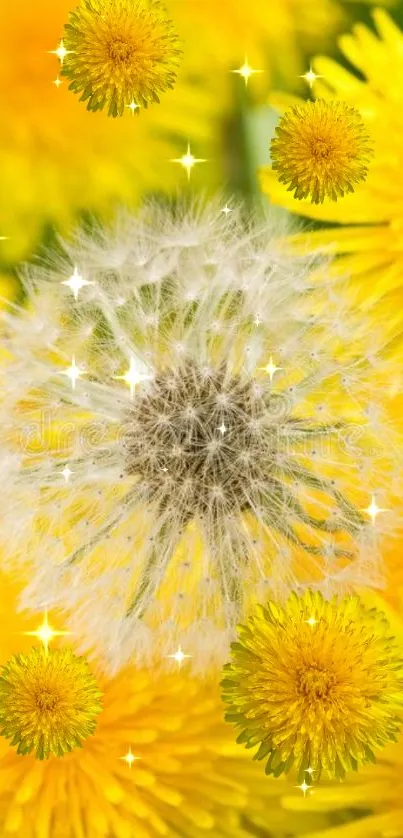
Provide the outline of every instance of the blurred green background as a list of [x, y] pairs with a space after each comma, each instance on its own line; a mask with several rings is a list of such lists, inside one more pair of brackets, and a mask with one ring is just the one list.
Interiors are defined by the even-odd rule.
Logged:
[[[309, 97], [309, 85], [299, 76], [307, 71], [315, 54], [334, 56], [342, 65], [347, 63], [337, 47], [338, 36], [362, 21], [372, 27], [370, 2], [354, 3], [343, 0], [231, 0], [167, 0], [168, 9], [183, 43], [184, 57], [175, 90], [166, 94], [160, 103], [133, 117], [129, 111], [120, 121], [89, 112], [64, 83], [58, 87], [54, 84], [59, 72], [59, 59], [50, 53], [57, 48], [75, 0], [36, 0], [19, 0], [4, 13], [0, 35], [0, 103], [3, 129], [0, 133], [0, 237], [0, 293], [12, 294], [18, 264], [54, 241], [59, 234], [66, 235], [82, 217], [108, 218], [119, 205], [135, 206], [148, 195], [175, 197], [194, 191], [216, 192], [253, 199], [259, 196], [257, 168], [269, 162], [269, 144], [278, 115], [267, 103], [271, 91], [286, 91]], [[188, 142], [194, 155], [208, 160], [194, 167], [189, 184], [184, 170], [171, 160], [185, 154]], [[251, 77], [247, 86], [241, 76], [233, 72], [243, 64], [246, 55], [251, 67], [261, 70]], [[403, 27], [403, 2], [385, 2], [395, 21]]]

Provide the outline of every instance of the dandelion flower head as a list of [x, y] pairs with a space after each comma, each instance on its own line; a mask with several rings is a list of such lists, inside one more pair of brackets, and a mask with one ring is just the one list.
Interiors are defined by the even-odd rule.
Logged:
[[93, 111], [107, 107], [111, 117], [123, 116], [129, 106], [146, 107], [152, 102], [159, 102], [159, 94], [172, 87], [175, 81], [180, 55], [179, 43], [172, 22], [167, 18], [163, 5], [157, 0], [80, 0], [76, 9], [70, 13], [63, 40], [67, 52], [61, 73], [70, 80], [70, 89], [81, 94], [81, 100], [86, 101], [88, 109]]
[[360, 113], [342, 102], [319, 100], [294, 106], [285, 113], [276, 129], [276, 135], [271, 143], [272, 169], [277, 172], [280, 182], [288, 185], [288, 190], [293, 192], [296, 199], [310, 198], [313, 203], [323, 203], [326, 197], [336, 201], [347, 192], [353, 192], [355, 184], [365, 180], [368, 168], [367, 163], [371, 155], [369, 140]]
[[[60, 59], [52, 52], [58, 49], [69, 14], [77, 4], [72, 0], [20, 0], [8, 6], [0, 32], [0, 95], [2, 103], [3, 127], [0, 138], [0, 191], [9, 198], [0, 204], [0, 234], [8, 238], [1, 243], [1, 259], [7, 264], [32, 256], [49, 227], [65, 234], [84, 210], [104, 219], [112, 217], [117, 203], [134, 208], [145, 194], [160, 194], [162, 182], [166, 195], [176, 191], [181, 172], [169, 160], [181, 156], [189, 142], [195, 157], [219, 160], [219, 151], [214, 134], [214, 114], [223, 113], [223, 92], [216, 89], [214, 97], [198, 84], [196, 95], [194, 86], [195, 70], [192, 49], [187, 49], [187, 73], [182, 73], [173, 90], [161, 95], [161, 102], [137, 118], [137, 111], [127, 107], [123, 119], [110, 119], [107, 108], [90, 114], [69, 88], [69, 79], [62, 77]], [[221, 182], [222, 174], [218, 166], [204, 166], [203, 183], [205, 189], [215, 181]], [[197, 182], [198, 172], [196, 167], [191, 177]], [[181, 3], [183, 14], [188, 9], [188, 3]], [[62, 84], [54, 85], [58, 77]]]
[[382, 612], [364, 607], [357, 596], [325, 601], [320, 593], [307, 591], [302, 598], [293, 593], [283, 608], [269, 602], [239, 630], [239, 641], [233, 644], [231, 663], [226, 666], [226, 678], [223, 683], [224, 695], [229, 707], [227, 719], [243, 730], [237, 740], [250, 748], [258, 746], [255, 759], [266, 759], [266, 773], [278, 776], [295, 768], [302, 783], [308, 770], [317, 782], [323, 771], [342, 780], [347, 772], [376, 759], [373, 751], [398, 738], [402, 719], [403, 657]]
[[[357, 109], [361, 114], [375, 151], [366, 182], [338, 203], [326, 202], [322, 205], [315, 205], [306, 200], [296, 205], [289, 193], [278, 181], [277, 174], [267, 168], [262, 171], [261, 179], [263, 188], [273, 202], [313, 219], [327, 223], [326, 229], [309, 230], [297, 236], [299, 251], [319, 249], [336, 255], [332, 268], [335, 274], [349, 276], [361, 290], [362, 306], [377, 301], [377, 317], [386, 331], [391, 323], [401, 322], [401, 278], [403, 267], [402, 233], [403, 227], [403, 215], [400, 197], [403, 186], [400, 154], [403, 125], [403, 32], [384, 9], [375, 9], [372, 14], [375, 27], [360, 23], [339, 39], [339, 47], [347, 66], [323, 56], [313, 59], [314, 71], [322, 77], [315, 82], [315, 93], [322, 99], [345, 102], [349, 107]], [[276, 96], [277, 102], [281, 110], [286, 104], [284, 97]], [[400, 375], [396, 383], [400, 390]]]
[[[38, 835], [42, 838], [102, 838], [106, 835], [135, 836], [141, 838], [175, 837], [200, 838], [207, 835], [245, 838], [258, 834], [269, 837], [274, 827], [279, 835], [298, 835], [299, 831], [323, 827], [327, 818], [317, 814], [299, 815], [285, 811], [281, 805], [281, 795], [287, 788], [286, 783], [270, 782], [235, 742], [230, 727], [224, 723], [218, 682], [191, 680], [184, 666], [181, 672], [173, 661], [171, 671], [125, 669], [113, 679], [96, 675], [103, 692], [102, 709], [95, 732], [83, 742], [83, 747], [66, 754], [62, 759], [52, 756], [40, 762], [32, 752], [23, 758], [0, 736], [0, 830], [2, 834], [27, 838]], [[39, 619], [16, 611], [17, 587], [2, 575], [0, 592], [1, 640], [0, 663], [4, 664], [19, 647], [24, 651], [31, 641], [19, 634]], [[57, 649], [64, 650], [65, 641], [57, 640]], [[50, 621], [53, 626], [57, 615], [50, 614]]]
[[3, 668], [0, 675], [0, 733], [10, 739], [12, 745], [17, 745], [17, 753], [25, 755], [34, 751], [38, 759], [47, 759], [52, 754], [60, 757], [77, 747], [81, 747], [84, 740], [95, 731], [96, 718], [101, 709], [100, 697], [101, 693], [85, 659], [75, 656], [70, 649], [45, 651], [34, 647], [29, 654], [15, 655]]
[[[282, 798], [285, 808], [295, 813], [320, 812], [328, 819], [328, 826], [322, 831], [309, 833], [310, 838], [335, 838], [339, 831], [329, 825], [341, 818], [343, 825], [342, 832], [343, 838], [366, 838], [370, 835], [378, 838], [399, 838], [403, 819], [403, 752], [401, 736], [396, 743], [392, 743], [379, 752], [375, 764], [364, 765], [357, 773], [349, 773], [343, 783], [323, 779], [319, 786], [315, 787], [314, 792], [301, 800], [300, 792], [296, 790]], [[386, 603], [383, 591], [381, 595], [370, 595], [369, 603], [384, 613], [391, 627], [391, 634], [395, 634], [401, 649], [403, 639], [402, 600], [392, 608]]]
[[[385, 533], [394, 528], [394, 511], [387, 498], [391, 482], [398, 480], [399, 466], [377, 397], [379, 369], [383, 369], [382, 349], [360, 313], [346, 308], [337, 282], [311, 287], [308, 262], [283, 255], [277, 229], [269, 219], [244, 220], [236, 209], [226, 217], [215, 203], [174, 210], [149, 204], [136, 216], [119, 217], [113, 229], [81, 231], [63, 254], [49, 254], [45, 263], [27, 268], [24, 279], [28, 302], [24, 309], [11, 309], [3, 315], [7, 360], [2, 370], [0, 451], [3, 471], [4, 563], [28, 575], [24, 604], [41, 609], [58, 604], [69, 610], [72, 629], [83, 639], [83, 650], [94, 646], [115, 668], [130, 658], [142, 663], [170, 653], [179, 643], [199, 669], [224, 662], [233, 628], [252, 603], [271, 591], [281, 596], [297, 585], [311, 584], [327, 591], [381, 583], [379, 548]], [[376, 506], [385, 511], [370, 519], [371, 487], [376, 480]]]

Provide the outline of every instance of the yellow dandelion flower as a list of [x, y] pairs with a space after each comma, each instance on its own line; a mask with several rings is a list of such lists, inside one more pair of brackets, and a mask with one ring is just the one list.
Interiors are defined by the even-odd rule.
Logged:
[[[250, 66], [266, 71], [254, 76], [249, 85], [250, 95], [265, 96], [271, 78], [280, 76], [295, 81], [307, 69], [301, 57], [301, 43], [310, 55], [324, 34], [334, 33], [335, 24], [340, 25], [341, 4], [329, 0], [257, 0], [253, 3], [233, 0], [166, 0], [168, 15], [175, 23], [181, 42], [185, 44], [185, 57], [175, 87], [162, 96], [159, 107], [152, 107], [139, 119], [132, 118], [131, 109], [127, 109], [127, 118], [112, 120], [103, 110], [89, 116], [83, 104], [68, 89], [67, 79], [60, 75], [60, 62], [48, 52], [57, 49], [69, 14], [76, 4], [73, 0], [20, 0], [9, 4], [0, 29], [0, 92], [2, 119], [0, 138], [0, 194], [8, 197], [0, 203], [0, 235], [9, 237], [0, 244], [0, 260], [9, 263], [26, 257], [35, 249], [49, 225], [56, 225], [59, 232], [66, 233], [74, 218], [84, 210], [106, 218], [118, 203], [133, 207], [144, 194], [159, 193], [175, 194], [182, 172], [169, 161], [185, 153], [188, 142], [195, 157], [209, 159], [209, 165], [194, 168], [191, 179], [213, 189], [228, 179], [228, 154], [221, 141], [223, 113], [227, 122], [234, 93], [244, 81], [230, 72], [242, 65], [246, 51]], [[63, 84], [53, 84], [58, 77]]]
[[[308, 812], [317, 812], [328, 816], [328, 829], [310, 832], [308, 838], [373, 838], [398, 838], [402, 835], [403, 813], [403, 744], [400, 739], [398, 743], [389, 744], [378, 758], [376, 764], [364, 766], [357, 774], [349, 774], [343, 783], [327, 782], [315, 788], [315, 793], [304, 798], [296, 788], [282, 798], [282, 803], [289, 812], [293, 811], [297, 815], [302, 811], [305, 817]], [[400, 601], [396, 609], [391, 609], [383, 600], [383, 596], [371, 597], [379, 608], [386, 614], [400, 643], [403, 643], [403, 598], [401, 590]], [[344, 825], [336, 829], [329, 826], [341, 821]]]
[[348, 771], [375, 759], [373, 751], [396, 739], [400, 726], [398, 711], [402, 709], [403, 664], [387, 620], [379, 610], [366, 608], [357, 596], [325, 601], [321, 594], [308, 591], [300, 598], [294, 593], [283, 607], [270, 602], [240, 628], [238, 642], [233, 644], [232, 661], [226, 667], [226, 677], [223, 683], [224, 697], [228, 705], [227, 719], [243, 729], [237, 741], [249, 748], [259, 746], [255, 759], [268, 759], [265, 773], [277, 776], [295, 766], [301, 783], [309, 770], [317, 782], [323, 769], [331, 776], [343, 778]]
[[80, 101], [86, 101], [88, 110], [96, 111], [107, 107], [109, 115], [113, 117], [122, 116], [129, 106], [146, 107], [152, 102], [159, 102], [159, 94], [174, 86], [180, 55], [179, 43], [172, 24], [159, 0], [84, 0], [80, 0], [76, 9], [70, 13], [69, 21], [65, 27], [64, 45], [67, 52], [60, 74], [70, 79], [70, 89], [81, 94]]
[[[68, 80], [63, 78], [58, 57], [48, 52], [58, 48], [69, 12], [76, 4], [70, 0], [21, 0], [9, 6], [0, 29], [0, 92], [3, 126], [0, 135], [0, 193], [8, 198], [0, 203], [0, 235], [8, 238], [0, 243], [0, 262], [11, 263], [27, 256], [37, 245], [51, 224], [61, 233], [67, 232], [73, 218], [85, 211], [105, 218], [112, 213], [117, 203], [135, 207], [142, 195], [157, 192], [175, 193], [180, 179], [180, 173], [170, 160], [181, 155], [189, 142], [195, 156], [219, 161], [218, 139], [215, 134], [216, 117], [224, 108], [223, 91], [213, 96], [205, 88], [193, 84], [194, 73], [191, 50], [187, 49], [189, 72], [183, 73], [174, 88], [161, 97], [161, 105], [149, 108], [138, 120], [128, 108], [124, 119], [112, 120], [105, 110], [90, 114], [68, 88]], [[219, 162], [207, 164], [200, 176], [197, 169], [191, 174], [195, 182], [201, 176], [204, 187], [223, 181]], [[58, 88], [52, 83], [58, 75], [63, 82]]]
[[[296, 835], [308, 829], [323, 828], [327, 819], [319, 814], [297, 815], [282, 808], [281, 793], [292, 793], [292, 783], [270, 781], [234, 742], [231, 729], [224, 723], [217, 681], [202, 682], [189, 678], [184, 665], [180, 671], [174, 661], [170, 672], [127, 669], [114, 679], [99, 679], [104, 693], [103, 706], [95, 734], [84, 741], [82, 749], [73, 751], [60, 760], [53, 756], [45, 761], [38, 761], [32, 753], [23, 759], [0, 738], [0, 834], [28, 838], [103, 838], [107, 835], [122, 838], [168, 838], [213, 836], [223, 838], [246, 838], [253, 835]], [[16, 614], [16, 591], [2, 575], [0, 590], [0, 616], [3, 628], [0, 637], [0, 662], [4, 661], [16, 647], [30, 642], [18, 633], [27, 628], [26, 615]], [[134, 759], [131, 766], [126, 758], [130, 751]]]
[[17, 745], [17, 753], [25, 755], [34, 751], [38, 759], [48, 759], [51, 753], [60, 757], [77, 747], [81, 747], [84, 740], [95, 731], [96, 717], [101, 709], [100, 698], [101, 694], [84, 658], [75, 656], [69, 648], [49, 651], [33, 648], [29, 654], [17, 654], [4, 666], [0, 676], [0, 733], [10, 740], [12, 745]]
[[[263, 188], [272, 201], [290, 210], [327, 223], [326, 229], [304, 232], [294, 240], [298, 248], [308, 249], [321, 248], [336, 256], [332, 266], [333, 273], [356, 279], [356, 289], [361, 291], [361, 299], [364, 305], [385, 297], [382, 312], [377, 308], [378, 321], [385, 312], [384, 324], [397, 319], [401, 325], [401, 280], [403, 269], [402, 231], [403, 224], [401, 148], [403, 125], [403, 33], [384, 10], [378, 9], [373, 12], [377, 33], [371, 28], [360, 23], [354, 27], [353, 32], [340, 38], [339, 48], [353, 69], [347, 68], [328, 58], [320, 57], [313, 61], [314, 70], [323, 77], [316, 82], [315, 92], [324, 99], [345, 101], [349, 106], [359, 110], [374, 143], [375, 154], [366, 181], [356, 193], [347, 196], [341, 204], [327, 203], [319, 207], [306, 201], [297, 206], [270, 169], [265, 169], [261, 176]], [[284, 97], [278, 100], [281, 108], [285, 104]]]
[[285, 113], [276, 129], [276, 135], [271, 144], [271, 153], [273, 169], [277, 174], [280, 182], [288, 185], [288, 191], [294, 191], [294, 197], [300, 200], [309, 196], [314, 204], [323, 203], [326, 197], [336, 201], [347, 192], [353, 192], [355, 183], [365, 180], [370, 149], [363, 122], [358, 111], [340, 102], [327, 102], [322, 99], [293, 107]]

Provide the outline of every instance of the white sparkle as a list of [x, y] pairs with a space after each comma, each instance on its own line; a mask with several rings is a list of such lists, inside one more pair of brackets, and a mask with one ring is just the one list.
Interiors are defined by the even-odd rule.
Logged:
[[312, 616], [309, 619], [304, 621], [306, 623], [312, 627], [319, 623], [319, 621], [314, 618], [316, 617]]
[[53, 82], [57, 89], [63, 84], [63, 81], [57, 75], [57, 77]]
[[69, 632], [55, 630], [51, 627], [48, 621], [48, 615], [46, 610], [45, 612], [43, 622], [35, 631], [22, 632], [25, 636], [29, 636], [38, 637], [42, 641], [44, 648], [46, 654], [48, 652], [49, 644], [53, 637], [69, 635], [71, 633]]
[[138, 372], [138, 367], [136, 361], [134, 357], [132, 357], [130, 362], [130, 366], [126, 373], [121, 376], [116, 376], [116, 379], [125, 381], [129, 385], [130, 389], [131, 397], [134, 398], [135, 389], [138, 384], [146, 380], [150, 380], [152, 376]]
[[261, 323], [262, 322], [259, 317], [257, 314], [254, 320], [254, 325], [258, 327]]
[[223, 437], [224, 436], [227, 430], [228, 430], [224, 423], [223, 421], [218, 428], [218, 429]]
[[234, 211], [229, 207], [228, 208], [228, 204], [227, 204], [221, 209], [221, 213], [225, 214], [227, 216]]
[[171, 162], [177, 163], [181, 165], [185, 168], [187, 172], [188, 180], [190, 180], [191, 171], [196, 164], [201, 163], [207, 162], [206, 159], [199, 158], [195, 158], [190, 149], [190, 145], [188, 143], [187, 152], [180, 158], [171, 159]]
[[125, 107], [130, 110], [132, 114], [133, 116], [135, 112], [135, 111], [139, 109], [139, 106], [133, 101], [128, 105]]
[[383, 512], [387, 512], [387, 509], [378, 507], [376, 500], [375, 495], [372, 495], [371, 500], [371, 504], [367, 508], [360, 510], [367, 513], [370, 517], [374, 526], [378, 515]]
[[310, 89], [312, 89], [313, 84], [318, 78], [322, 78], [324, 76], [318, 75], [313, 71], [312, 67], [310, 67], [310, 68], [306, 73], [299, 76], [301, 78], [305, 80], [309, 85]]
[[175, 660], [178, 664], [178, 665], [180, 669], [181, 665], [185, 659], [191, 658], [193, 656], [186, 654], [184, 654], [180, 646], [179, 645], [177, 652], [173, 654], [166, 656], [169, 658]]
[[232, 71], [233, 73], [238, 74], [243, 78], [245, 82], [245, 86], [247, 86], [250, 78], [252, 75], [263, 72], [262, 70], [254, 69], [249, 65], [247, 57], [245, 56], [244, 64], [238, 69]]
[[312, 786], [309, 786], [304, 780], [302, 784], [298, 786], [295, 787], [298, 788], [303, 792], [304, 796], [305, 797], [308, 790], [312, 788]]
[[65, 57], [73, 51], [66, 50], [63, 40], [61, 40], [57, 49], [49, 52], [51, 53], [49, 54], [54, 54], [59, 58], [61, 66], [62, 65], [63, 65]]
[[266, 366], [261, 368], [263, 370], [269, 375], [270, 381], [272, 381], [274, 376], [276, 372], [282, 369], [282, 368], [276, 366], [276, 365], [273, 360], [272, 356], [270, 356], [269, 361], [269, 362]]
[[71, 380], [73, 391], [75, 388], [76, 382], [81, 376], [85, 374], [84, 370], [76, 365], [75, 360], [75, 356], [73, 356], [71, 366], [66, 369], [63, 373], [65, 375]]
[[126, 762], [130, 769], [132, 768], [133, 763], [137, 761], [141, 758], [134, 755], [131, 750], [130, 746], [128, 752], [125, 756], [119, 758], [122, 760]]
[[81, 289], [86, 286], [90, 285], [94, 285], [94, 283], [83, 278], [79, 273], [77, 267], [75, 267], [73, 275], [67, 280], [61, 282], [61, 284], [65, 285], [70, 288], [74, 295], [75, 300], [78, 300], [78, 295]]
[[70, 482], [69, 481], [70, 476], [74, 473], [73, 472], [69, 467], [67, 464], [66, 465], [62, 471], [60, 472], [61, 474], [64, 478], [66, 483]]

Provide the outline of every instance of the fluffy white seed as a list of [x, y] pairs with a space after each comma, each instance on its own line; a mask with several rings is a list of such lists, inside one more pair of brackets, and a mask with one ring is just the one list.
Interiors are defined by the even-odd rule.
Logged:
[[[378, 398], [377, 381], [383, 346], [375, 347], [367, 317], [347, 306], [343, 283], [330, 278], [311, 283], [312, 263], [289, 256], [280, 244], [280, 231], [270, 218], [245, 221], [237, 210], [225, 218], [216, 204], [172, 211], [150, 204], [136, 217], [121, 215], [112, 230], [80, 231], [61, 257], [50, 254], [47, 262], [24, 270], [27, 305], [6, 312], [3, 319], [7, 356], [2, 369], [0, 452], [2, 475], [2, 554], [5, 565], [29, 570], [30, 581], [22, 602], [35, 610], [58, 605], [67, 610], [71, 630], [83, 637], [83, 649], [96, 652], [111, 670], [132, 658], [142, 663], [170, 655], [180, 645], [200, 672], [225, 658], [234, 626], [256, 599], [286, 595], [290, 589], [311, 585], [329, 593], [382, 582], [379, 551], [381, 535], [395, 524], [393, 511], [380, 513], [374, 526], [365, 511], [375, 490], [378, 507], [388, 509], [388, 486], [398, 479], [390, 432]], [[65, 282], [76, 269], [87, 282], [76, 299]], [[80, 371], [73, 382], [71, 367]]]

